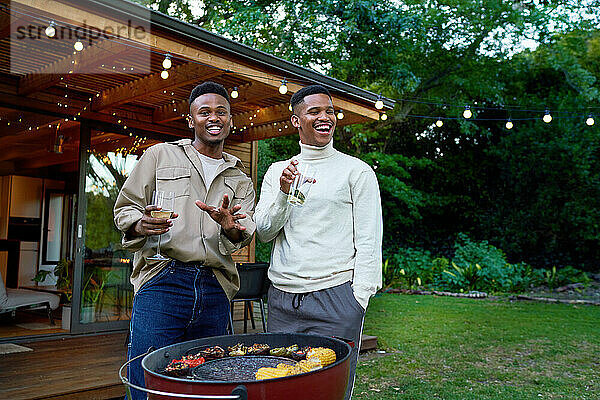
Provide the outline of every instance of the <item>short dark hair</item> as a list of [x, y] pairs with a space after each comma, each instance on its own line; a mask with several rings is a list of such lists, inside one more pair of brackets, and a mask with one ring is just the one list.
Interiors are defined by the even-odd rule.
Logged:
[[210, 81], [205, 81], [194, 88], [191, 92], [189, 99], [190, 108], [195, 99], [202, 95], [212, 93], [217, 94], [222, 96], [226, 99], [229, 104], [230, 102], [229, 96], [226, 89], [220, 84]]
[[296, 106], [302, 102], [303, 102], [305, 97], [310, 95], [317, 94], [326, 94], [331, 99], [332, 99], [331, 95], [327, 88], [321, 85], [312, 85], [304, 87], [299, 90], [292, 95], [290, 102], [293, 111], [295, 111]]

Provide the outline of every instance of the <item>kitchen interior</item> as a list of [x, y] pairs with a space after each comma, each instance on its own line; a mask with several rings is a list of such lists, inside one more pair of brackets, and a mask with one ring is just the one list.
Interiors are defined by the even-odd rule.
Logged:
[[[87, 174], [80, 184], [79, 161], [79, 124], [71, 121], [36, 130], [32, 133], [1, 137], [0, 142], [10, 148], [4, 153], [0, 153], [0, 274], [9, 299], [17, 295], [38, 298], [44, 293], [48, 298], [38, 302], [49, 301], [49, 306], [29, 307], [3, 307], [0, 291], [0, 341], [9, 339], [97, 331], [99, 323], [126, 323], [130, 316], [133, 292], [128, 280], [132, 255], [120, 248], [120, 237], [112, 222], [112, 207], [118, 188], [114, 176], [121, 178], [134, 166], [138, 155], [123, 155], [117, 151], [125, 135], [114, 135], [108, 139], [104, 132], [93, 131], [88, 156]], [[82, 218], [85, 223], [77, 222], [77, 213], [82, 203], [78, 198], [81, 184], [87, 205]], [[75, 265], [78, 239], [85, 239], [79, 273]], [[77, 300], [79, 316], [70, 317]], [[21, 113], [23, 119], [35, 118], [32, 113]]]
[[[44, 277], [37, 282], [33, 280], [40, 271], [53, 271], [58, 261], [73, 253], [72, 231], [74, 223], [74, 198], [72, 184], [65, 180], [15, 175], [0, 176], [0, 272], [6, 289], [22, 289], [63, 295], [55, 286], [57, 278], [51, 273], [40, 275]], [[61, 331], [60, 308], [52, 310], [53, 317], [59, 322], [52, 326], [43, 310], [24, 310], [0, 315], [0, 337], [38, 334]], [[25, 333], [20, 326], [29, 328]]]

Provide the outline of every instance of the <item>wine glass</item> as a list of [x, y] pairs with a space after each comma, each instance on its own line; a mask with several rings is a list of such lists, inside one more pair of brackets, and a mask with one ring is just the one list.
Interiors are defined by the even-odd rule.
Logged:
[[[159, 190], [155, 190], [153, 193], [152, 205], [157, 206], [162, 208], [159, 210], [155, 210], [151, 211], [151, 215], [153, 218], [168, 219], [172, 216], [174, 209], [174, 192], [163, 191]], [[159, 234], [157, 251], [155, 255], [148, 257], [149, 260], [165, 261], [170, 259], [160, 254], [161, 235]]]

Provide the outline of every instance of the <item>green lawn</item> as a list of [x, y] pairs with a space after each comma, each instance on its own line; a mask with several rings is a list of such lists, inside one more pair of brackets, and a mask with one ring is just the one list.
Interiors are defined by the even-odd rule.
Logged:
[[444, 297], [386, 294], [372, 299], [366, 316], [364, 333], [378, 336], [378, 347], [387, 354], [370, 354], [362, 358], [358, 367], [353, 400], [378, 399], [495, 399], [600, 399], [600, 307], [590, 306], [481, 300]]

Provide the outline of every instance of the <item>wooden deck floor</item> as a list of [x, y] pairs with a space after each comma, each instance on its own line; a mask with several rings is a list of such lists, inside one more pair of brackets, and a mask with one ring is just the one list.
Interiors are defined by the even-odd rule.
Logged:
[[[0, 355], [0, 399], [21, 400], [43, 399], [48, 400], [93, 400], [121, 398], [126, 392], [118, 376], [118, 370], [126, 358], [125, 333], [111, 334], [80, 337], [24, 343], [18, 344], [32, 349], [33, 351]], [[376, 348], [376, 337], [363, 335], [362, 351]], [[235, 333], [243, 333], [243, 321], [234, 321]], [[248, 324], [249, 332], [262, 331], [262, 327], [257, 317], [255, 330]]]
[[126, 360], [125, 334], [115, 334], [69, 338], [20, 344], [34, 351], [0, 355], [0, 398], [13, 400], [48, 399], [82, 400], [107, 399], [123, 396], [125, 391], [117, 375], [118, 369]]

